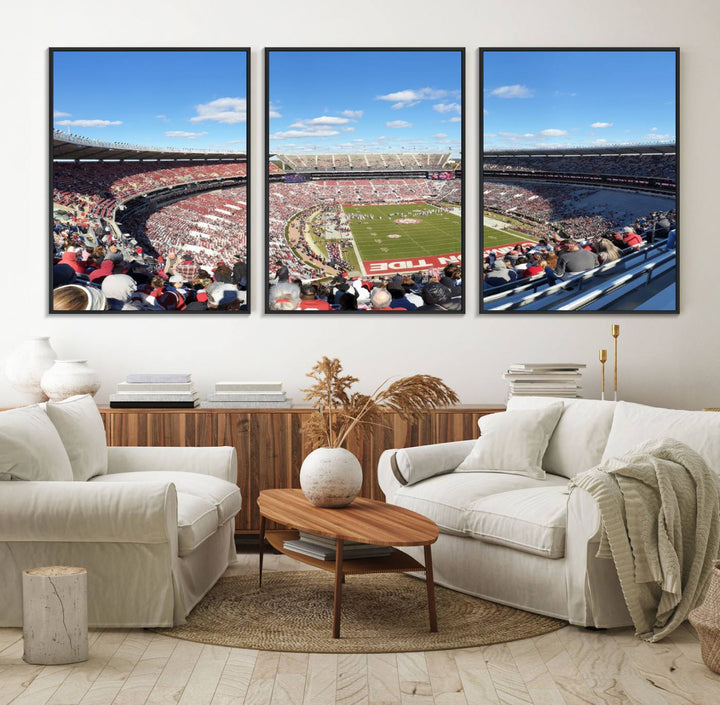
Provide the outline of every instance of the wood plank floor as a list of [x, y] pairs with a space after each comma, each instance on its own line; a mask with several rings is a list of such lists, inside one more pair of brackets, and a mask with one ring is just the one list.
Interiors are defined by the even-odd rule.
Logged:
[[[720, 678], [703, 665], [696, 633], [686, 624], [660, 644], [649, 644], [635, 639], [630, 629], [597, 632], [570, 627], [536, 638], [484, 647], [422, 653], [378, 654], [282, 654], [199, 644], [173, 639], [142, 630], [97, 630], [90, 633], [90, 657], [87, 662], [68, 666], [37, 667], [22, 662], [22, 632], [18, 629], [0, 629], [0, 705], [335, 705], [621, 705], [720, 705]], [[265, 570], [308, 569], [285, 556], [265, 557]], [[257, 556], [240, 553], [238, 562], [227, 574], [237, 574], [256, 571]]]

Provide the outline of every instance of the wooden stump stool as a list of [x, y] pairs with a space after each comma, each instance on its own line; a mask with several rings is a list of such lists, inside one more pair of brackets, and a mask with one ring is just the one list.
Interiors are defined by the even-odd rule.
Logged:
[[716, 673], [720, 673], [720, 562], [718, 562], [712, 572], [708, 589], [703, 603], [689, 613], [689, 621], [696, 630], [700, 641], [702, 658], [707, 666]]
[[80, 662], [88, 659], [87, 574], [85, 568], [56, 566], [31, 569], [23, 572], [23, 613], [24, 661], [33, 664], [50, 665]]

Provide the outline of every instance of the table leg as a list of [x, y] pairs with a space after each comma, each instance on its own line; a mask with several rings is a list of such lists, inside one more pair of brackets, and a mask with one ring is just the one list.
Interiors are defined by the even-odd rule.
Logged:
[[260, 522], [259, 543], [259, 587], [263, 586], [262, 585], [262, 578], [263, 562], [264, 552], [265, 534], [266, 520], [265, 516], [261, 516]]
[[425, 564], [427, 592], [430, 627], [431, 632], [438, 632], [437, 623], [436, 602], [435, 598], [434, 581], [432, 562], [431, 545], [424, 546]]
[[342, 583], [344, 578], [343, 571], [343, 549], [344, 541], [341, 539], [336, 539], [336, 546], [335, 575], [333, 610], [333, 629], [332, 638], [340, 638], [340, 622], [342, 593]]

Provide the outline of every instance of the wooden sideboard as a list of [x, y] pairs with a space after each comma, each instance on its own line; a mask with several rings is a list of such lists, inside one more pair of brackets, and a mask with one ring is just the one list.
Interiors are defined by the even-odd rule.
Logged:
[[[299, 468], [308, 451], [302, 429], [303, 421], [310, 412], [310, 408], [297, 407], [289, 409], [99, 409], [105, 424], [108, 444], [119, 446], [234, 446], [238, 456], [238, 470], [237, 483], [243, 496], [243, 509], [236, 519], [236, 533], [258, 533], [260, 523], [257, 498], [262, 489], [299, 487]], [[351, 435], [346, 447], [360, 459], [364, 474], [361, 496], [377, 499], [385, 499], [377, 482], [377, 465], [380, 454], [387, 449], [476, 438], [478, 434], [477, 420], [482, 416], [504, 410], [503, 405], [462, 405], [457, 407], [432, 410], [417, 424], [407, 425], [394, 413], [386, 413], [386, 427], [374, 429], [369, 438], [362, 438], [357, 432]]]

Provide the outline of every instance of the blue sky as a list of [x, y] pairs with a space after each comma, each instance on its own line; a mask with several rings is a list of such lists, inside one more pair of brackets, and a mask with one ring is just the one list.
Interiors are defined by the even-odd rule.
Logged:
[[484, 149], [568, 146], [599, 146], [611, 144], [663, 143], [675, 142], [676, 128], [675, 122], [676, 80], [674, 51], [522, 51], [484, 52], [483, 116], [484, 122]]
[[461, 51], [271, 51], [269, 68], [270, 153], [427, 152], [449, 152], [460, 157], [461, 137]]
[[53, 120], [55, 128], [85, 137], [111, 142], [123, 142], [148, 146], [246, 151], [246, 53], [238, 51], [55, 51], [53, 70]]

